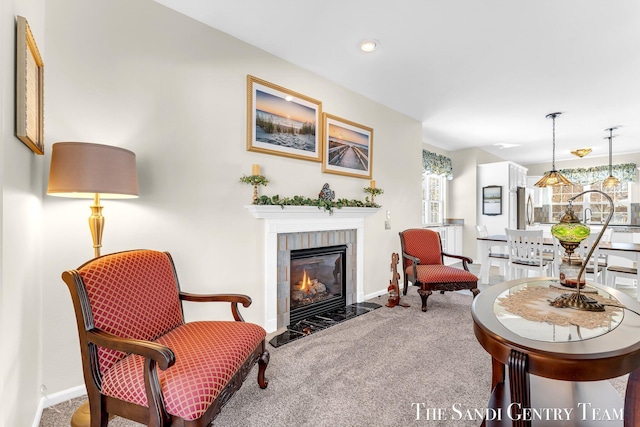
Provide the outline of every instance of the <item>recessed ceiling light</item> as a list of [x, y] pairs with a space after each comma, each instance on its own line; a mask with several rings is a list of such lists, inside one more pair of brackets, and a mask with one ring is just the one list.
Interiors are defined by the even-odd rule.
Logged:
[[377, 49], [380, 44], [378, 40], [372, 39], [365, 39], [367, 40], [363, 40], [360, 44], [360, 49], [364, 52], [372, 52]]

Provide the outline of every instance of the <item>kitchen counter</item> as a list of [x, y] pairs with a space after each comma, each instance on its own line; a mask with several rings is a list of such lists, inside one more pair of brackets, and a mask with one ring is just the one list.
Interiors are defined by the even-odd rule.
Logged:
[[443, 223], [439, 224], [431, 224], [423, 225], [423, 228], [433, 228], [439, 227], [460, 226], [464, 226], [464, 219], [450, 218], [446, 218]]

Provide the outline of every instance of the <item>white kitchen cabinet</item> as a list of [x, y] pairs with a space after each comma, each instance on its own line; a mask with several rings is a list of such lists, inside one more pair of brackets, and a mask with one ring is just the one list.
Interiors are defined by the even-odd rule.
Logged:
[[[489, 234], [505, 234], [505, 228], [509, 228], [514, 229], [518, 228], [518, 200], [517, 191], [518, 187], [526, 188], [527, 184], [527, 168], [510, 161], [504, 161], [477, 165], [477, 212], [476, 225], [485, 225]], [[491, 215], [483, 214], [483, 188], [489, 186], [497, 186], [501, 187], [502, 198], [501, 203], [501, 213], [497, 215]], [[524, 214], [524, 205], [527, 200], [520, 200], [521, 208]]]
[[527, 176], [526, 180], [527, 182], [526, 187], [529, 191], [532, 197], [532, 202], [534, 207], [542, 207], [543, 203], [543, 188], [537, 187], [534, 185], [543, 177], [539, 176]]

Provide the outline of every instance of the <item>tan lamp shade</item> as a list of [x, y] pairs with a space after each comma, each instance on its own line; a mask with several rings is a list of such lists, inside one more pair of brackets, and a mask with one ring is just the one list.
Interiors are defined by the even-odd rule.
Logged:
[[620, 182], [615, 176], [611, 175], [603, 181], [603, 186], [606, 187], [616, 187]]
[[551, 170], [538, 181], [533, 185], [543, 188], [548, 186], [567, 185], [573, 185], [570, 181], [559, 172], [555, 170]]
[[94, 198], [97, 193], [103, 198], [138, 198], [138, 184], [135, 154], [128, 150], [119, 147], [83, 142], [59, 142], [52, 145], [51, 162], [47, 194], [54, 196], [84, 198]]

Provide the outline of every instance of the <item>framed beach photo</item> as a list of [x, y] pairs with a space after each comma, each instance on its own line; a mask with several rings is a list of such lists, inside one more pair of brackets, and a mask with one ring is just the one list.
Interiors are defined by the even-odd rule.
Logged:
[[16, 46], [16, 136], [35, 153], [40, 155], [44, 155], [44, 138], [43, 99], [44, 85], [43, 62], [26, 19], [19, 15], [17, 19]]
[[373, 145], [373, 129], [339, 117], [323, 113], [323, 159], [322, 168], [323, 172], [350, 176], [371, 179], [372, 175], [372, 166], [371, 162]]
[[491, 216], [498, 215], [502, 215], [502, 186], [488, 186], [482, 188], [482, 201], [483, 205], [482, 210], [482, 214]]
[[249, 75], [247, 79], [247, 150], [319, 162], [321, 161], [321, 138], [318, 125], [322, 116], [321, 102], [306, 96]]

